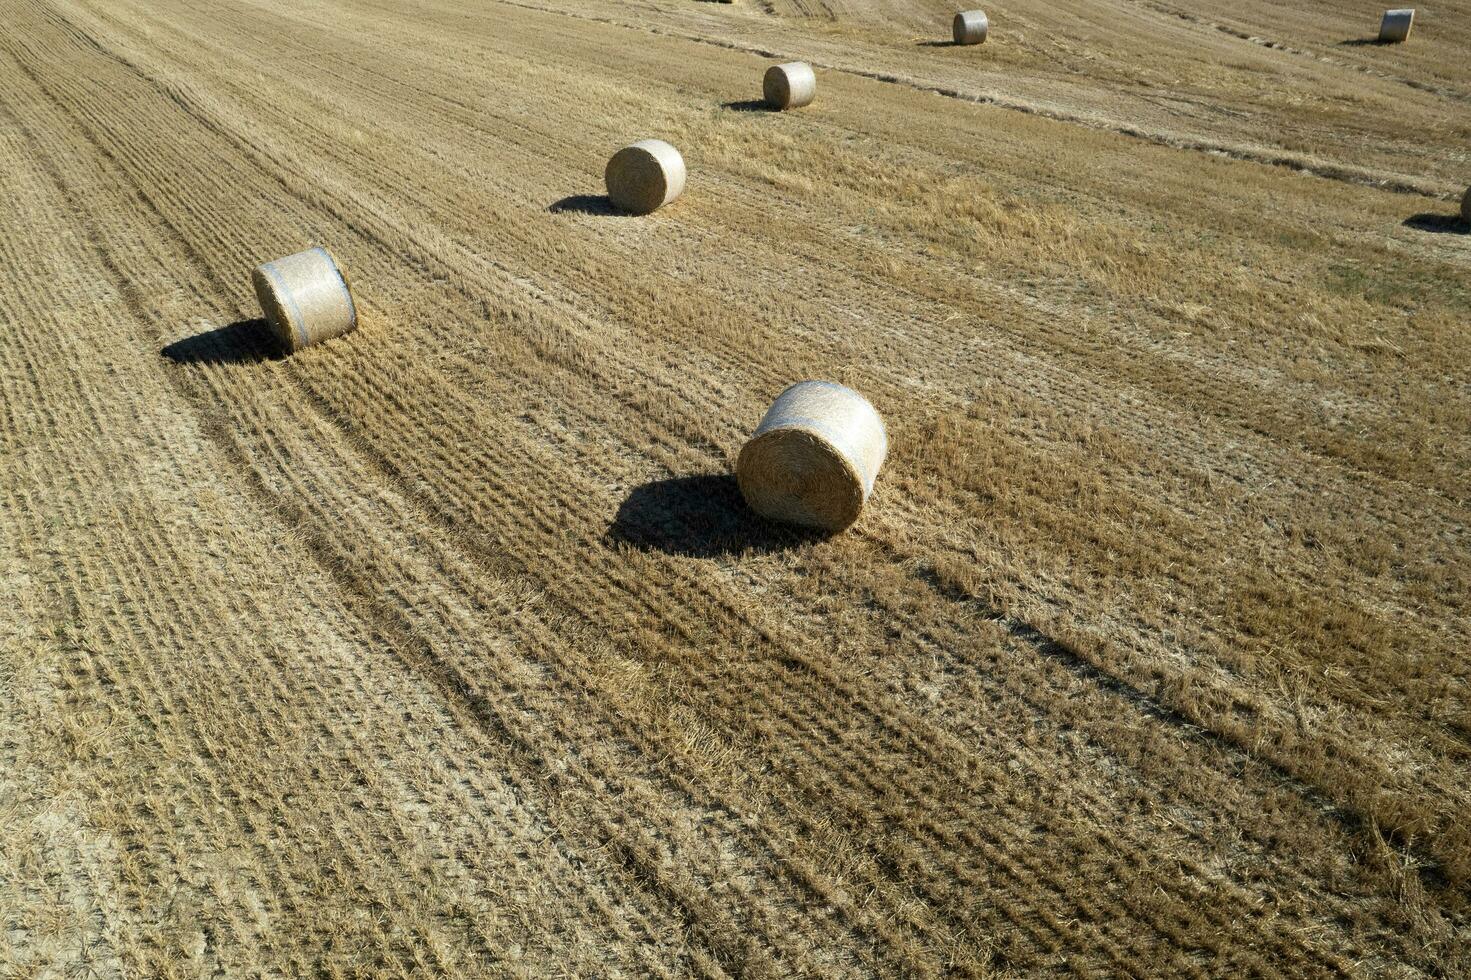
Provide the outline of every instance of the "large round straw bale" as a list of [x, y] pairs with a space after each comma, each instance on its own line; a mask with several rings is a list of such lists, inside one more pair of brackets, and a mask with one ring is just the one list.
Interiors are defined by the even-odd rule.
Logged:
[[814, 72], [809, 64], [802, 62], [792, 62], [772, 66], [766, 71], [763, 81], [764, 100], [772, 107], [779, 110], [804, 107], [813, 101], [816, 91], [816, 80]]
[[954, 43], [958, 45], [973, 45], [982, 43], [986, 40], [988, 31], [988, 19], [985, 13], [980, 10], [958, 12], [953, 19], [952, 29]]
[[352, 331], [357, 325], [356, 312], [349, 285], [333, 255], [325, 248], [317, 247], [260, 265], [253, 272], [252, 278], [255, 291], [266, 317], [284, 349], [290, 353]]
[[1387, 10], [1383, 15], [1379, 35], [1379, 41], [1385, 43], [1397, 43], [1404, 42], [1410, 34], [1416, 10], [1412, 8]]
[[741, 451], [737, 463], [738, 484], [750, 508], [769, 519], [830, 531], [845, 529], [857, 519], [871, 491], [887, 451], [886, 430], [876, 410], [858, 393], [841, 385], [818, 380], [794, 384], [779, 395]]
[[605, 172], [605, 181], [612, 203], [622, 210], [636, 214], [648, 214], [673, 201], [683, 192], [686, 179], [685, 164], [678, 150], [663, 140], [645, 139], [621, 149], [610, 159]]

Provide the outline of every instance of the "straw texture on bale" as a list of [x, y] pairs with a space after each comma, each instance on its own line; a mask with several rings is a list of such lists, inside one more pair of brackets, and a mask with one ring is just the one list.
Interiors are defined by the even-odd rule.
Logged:
[[1397, 43], [1404, 42], [1410, 34], [1416, 10], [1412, 8], [1387, 10], [1383, 15], [1379, 35], [1379, 41], [1387, 43]]
[[790, 386], [778, 396], [741, 452], [737, 462], [737, 478], [742, 495], [753, 510], [769, 519], [829, 531], [838, 531], [851, 525], [858, 517], [870, 494], [887, 452], [887, 434], [878, 413], [862, 395], [840, 384], [809, 380]]
[[988, 31], [988, 17], [982, 10], [962, 11], [955, 15], [952, 26], [954, 43], [958, 45], [973, 45], [982, 43], [986, 40]]
[[1463, 197], [1461, 205], [1461, 218], [1464, 223], [1471, 225], [1471, 187], [1469, 186]]
[[334, 256], [325, 248], [317, 247], [257, 266], [252, 275], [254, 289], [267, 319], [285, 351], [293, 352], [354, 330], [357, 325], [356, 311], [349, 284]]
[[663, 140], [645, 139], [620, 149], [610, 160], [605, 170], [605, 181], [611, 202], [621, 210], [635, 214], [648, 214], [673, 201], [683, 192], [686, 179], [686, 168], [682, 157], [676, 148]]
[[816, 91], [816, 78], [811, 66], [803, 62], [791, 62], [772, 66], [766, 71], [763, 81], [763, 92], [765, 100], [771, 107], [781, 110], [806, 106], [813, 101]]

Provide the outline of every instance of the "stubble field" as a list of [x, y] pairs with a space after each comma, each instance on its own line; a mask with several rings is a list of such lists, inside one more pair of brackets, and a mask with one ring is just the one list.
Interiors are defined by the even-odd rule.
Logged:
[[[0, 966], [6, 976], [697, 975], [1468, 976], [1471, 966], [1471, 236], [1454, 218], [1471, 173], [1471, 5], [1457, 0], [1423, 13], [1408, 45], [1374, 46], [1379, 8], [1212, 0], [1021, 0], [989, 8], [993, 36], [979, 49], [946, 45], [950, 7], [930, 0], [629, 0], [12, 0], [0, 29]], [[744, 510], [729, 467], [771, 398], [803, 377], [839, 380], [866, 393], [886, 419], [892, 448], [868, 511], [848, 534], [820, 541], [760, 524]], [[364, 324], [352, 335], [283, 359], [268, 346], [248, 279], [252, 265], [321, 242], [351, 273]], [[615, 215], [601, 195], [607, 155], [643, 136], [670, 140], [691, 167], [685, 197], [647, 219]], [[819, 100], [794, 114], [757, 107], [764, 67], [797, 57], [818, 67]]]

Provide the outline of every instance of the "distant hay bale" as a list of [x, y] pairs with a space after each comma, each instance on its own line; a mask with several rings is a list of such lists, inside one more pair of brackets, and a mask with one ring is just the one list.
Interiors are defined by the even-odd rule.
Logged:
[[334, 256], [325, 248], [317, 247], [260, 265], [253, 271], [252, 278], [255, 291], [266, 317], [284, 349], [293, 352], [354, 330], [357, 325], [356, 311], [349, 284]]
[[836, 532], [851, 525], [858, 517], [870, 493], [887, 451], [887, 437], [881, 418], [867, 400], [851, 389], [831, 382], [809, 381], [791, 385], [777, 397], [737, 460], [737, 483], [751, 509], [768, 519]]
[[816, 91], [816, 78], [811, 66], [803, 62], [792, 62], [772, 66], [766, 71], [763, 81], [764, 100], [772, 107], [779, 110], [798, 108], [808, 105], [813, 101]]
[[1407, 39], [1411, 31], [1416, 10], [1412, 8], [1386, 10], [1382, 18], [1379, 34], [1379, 41], [1383, 43], [1401, 43]]
[[962, 11], [955, 15], [952, 27], [954, 43], [958, 45], [970, 45], [981, 44], [986, 40], [988, 31], [988, 17], [982, 10]]
[[672, 145], [661, 140], [645, 139], [621, 149], [610, 159], [605, 172], [605, 181], [610, 199], [619, 209], [635, 214], [648, 214], [673, 201], [683, 192], [686, 179], [686, 168], [681, 155]]

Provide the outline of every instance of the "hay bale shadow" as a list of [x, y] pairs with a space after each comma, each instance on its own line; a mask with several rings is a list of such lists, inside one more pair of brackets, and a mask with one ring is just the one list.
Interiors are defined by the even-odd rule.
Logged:
[[916, 42], [916, 46], [921, 47], [956, 47], [963, 46], [952, 40], [924, 40]]
[[577, 213], [599, 216], [622, 217], [626, 215], [614, 206], [608, 195], [570, 195], [550, 204], [547, 209], [552, 214]]
[[1464, 221], [1457, 215], [1452, 215], [1436, 213], [1420, 213], [1411, 216], [1402, 222], [1403, 226], [1417, 230], [1433, 233], [1471, 234], [1471, 225]]
[[238, 321], [175, 341], [162, 348], [161, 355], [178, 364], [243, 364], [282, 359], [286, 354], [263, 318]]
[[1351, 46], [1355, 47], [1364, 46], [1388, 46], [1395, 42], [1382, 40], [1376, 36], [1376, 37], [1346, 39], [1338, 42], [1340, 46]]
[[773, 114], [779, 111], [763, 100], [755, 99], [729, 101], [722, 104], [722, 108], [732, 111], [750, 113]]
[[640, 550], [700, 558], [779, 551], [824, 538], [824, 534], [774, 524], [759, 517], [746, 506], [734, 476], [726, 474], [674, 478], [647, 482], [628, 494], [604, 537], [608, 543], [627, 544]]

